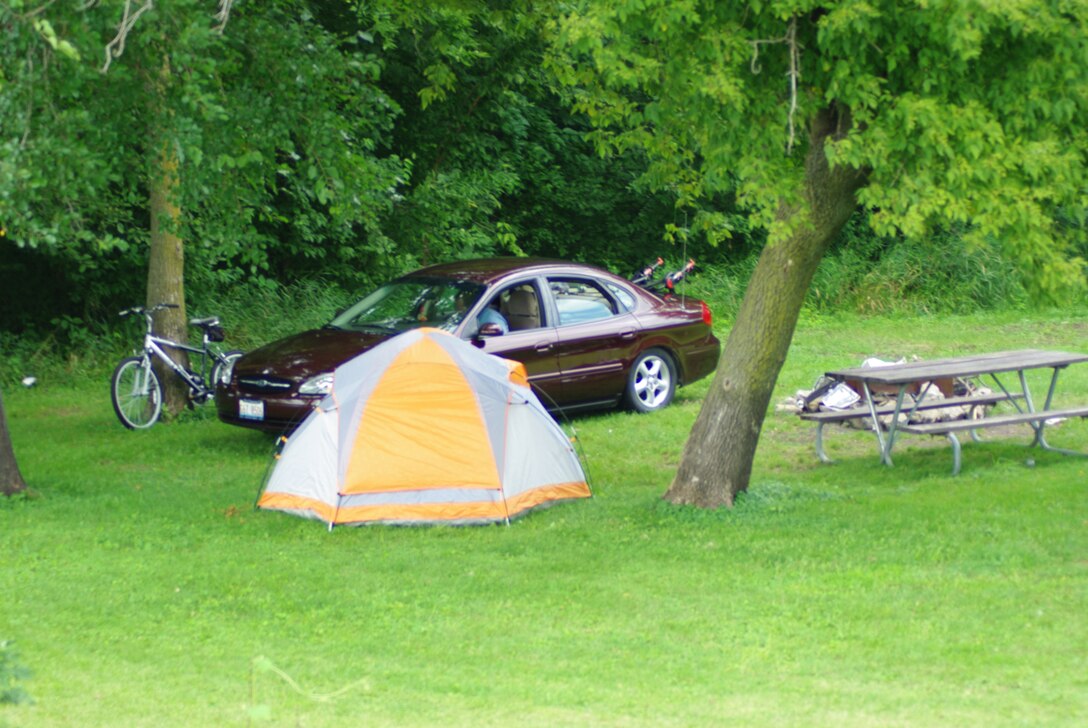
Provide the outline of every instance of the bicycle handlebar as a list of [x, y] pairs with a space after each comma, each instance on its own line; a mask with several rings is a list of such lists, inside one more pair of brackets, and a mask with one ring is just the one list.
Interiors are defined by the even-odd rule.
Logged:
[[667, 274], [660, 280], [652, 280], [653, 273], [663, 263], [662, 259], [658, 258], [656, 262], [648, 266], [628, 280], [649, 290], [656, 292], [664, 292], [667, 297], [674, 292], [676, 284], [685, 279], [693, 270], [696, 264], [694, 259], [689, 259], [683, 267], [676, 271]]
[[630, 280], [639, 285], [647, 283], [651, 281], [657, 268], [661, 266], [664, 262], [662, 258], [658, 257], [655, 262], [646, 266], [639, 272], [634, 275]]
[[696, 265], [694, 259], [690, 259], [681, 269], [666, 276], [665, 281], [666, 288], [670, 291], [672, 291], [676, 284], [682, 280], [693, 270]]

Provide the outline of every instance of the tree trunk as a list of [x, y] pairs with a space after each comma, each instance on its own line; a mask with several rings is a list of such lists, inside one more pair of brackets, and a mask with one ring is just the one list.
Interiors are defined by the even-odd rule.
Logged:
[[817, 115], [810, 130], [810, 146], [805, 162], [805, 208], [782, 206], [778, 217], [792, 231], [769, 243], [762, 252], [725, 346], [710, 390], [689, 436], [677, 474], [665, 497], [669, 502], [708, 508], [732, 506], [736, 494], [747, 489], [760, 433], [780, 370], [784, 363], [806, 294], [821, 258], [856, 208], [855, 194], [865, 179], [857, 170], [828, 167], [823, 143], [849, 122], [829, 109]]
[[[156, 168], [151, 171], [150, 192], [151, 234], [146, 303], [148, 307], [161, 303], [176, 304], [178, 308], [164, 309], [155, 314], [154, 329], [158, 335], [183, 343], [187, 341], [187, 323], [184, 292], [184, 244], [176, 232], [180, 223], [180, 210], [174, 201], [177, 184], [177, 159], [172, 147], [164, 146]], [[164, 414], [176, 415], [188, 404], [188, 387], [179, 377], [160, 363], [155, 364], [164, 388]], [[174, 360], [185, 367], [188, 363], [188, 355], [183, 351], [168, 351]]]
[[[188, 331], [184, 290], [184, 246], [179, 234], [182, 213], [177, 203], [178, 183], [178, 157], [169, 135], [161, 130], [152, 137], [160, 140], [158, 156], [151, 161], [149, 174], [150, 206], [150, 248], [146, 306], [151, 307], [159, 303], [175, 304], [178, 308], [164, 309], [155, 315], [153, 330], [159, 335], [186, 344]], [[177, 415], [189, 402], [187, 385], [163, 364], [156, 362], [155, 366], [164, 388], [163, 416], [168, 418]], [[169, 117], [165, 96], [172, 80], [169, 58], [165, 57], [156, 82], [151, 85], [153, 97], [151, 112], [153, 118], [165, 128], [169, 126], [164, 120]], [[183, 367], [189, 365], [187, 352], [167, 350], [168, 354]]]
[[0, 393], [0, 494], [7, 496], [26, 491], [27, 487], [19, 469], [14, 453], [8, 428], [2, 396]]

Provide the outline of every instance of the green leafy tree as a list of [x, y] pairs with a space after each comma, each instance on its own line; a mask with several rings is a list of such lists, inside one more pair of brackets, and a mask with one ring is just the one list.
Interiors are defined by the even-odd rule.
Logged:
[[[260, 277], [297, 260], [324, 260], [329, 265], [353, 266], [368, 251], [388, 256], [391, 246], [378, 224], [391, 205], [391, 192], [405, 165], [379, 148], [399, 110], [376, 85], [382, 65], [371, 34], [361, 30], [381, 19], [352, 9], [331, 16], [322, 3], [282, 0], [240, 7], [203, 0], [126, 1], [121, 7], [84, 3], [48, 3], [30, 8], [17, 1], [0, 6], [0, 25], [9, 41], [2, 59], [4, 127], [0, 182], [0, 217], [15, 245], [43, 250], [64, 260], [68, 270], [99, 269], [118, 259], [147, 266], [147, 303], [176, 303], [155, 322], [159, 333], [185, 341], [185, 283], [195, 281], [203, 290]], [[184, 390], [175, 389], [174, 410], [184, 403]]]
[[410, 167], [392, 147], [392, 131], [403, 110], [383, 86], [387, 53], [382, 40], [395, 34], [395, 26], [376, 4], [296, 2], [292, 1], [237, 7], [224, 34], [224, 57], [217, 62], [221, 82], [220, 123], [204, 135], [199, 152], [204, 200], [193, 212], [194, 237], [202, 241], [199, 254], [210, 285], [242, 284], [264, 276], [286, 281], [319, 274], [350, 284], [367, 283], [390, 272], [399, 247], [386, 231], [386, 224]]
[[858, 206], [867, 207], [876, 231], [923, 239], [935, 224], [962, 225], [972, 245], [997, 245], [1021, 267], [1034, 290], [1042, 297], [1084, 285], [1083, 261], [1072, 255], [1084, 227], [1061, 234], [1054, 221], [1061, 215], [1083, 220], [1088, 179], [1085, 156], [1088, 107], [1088, 6], [1081, 2], [1030, 0], [1000, 3], [945, 1], [848, 0], [841, 2], [782, 0], [726, 3], [709, 0], [608, 0], [579, 3], [556, 24], [559, 52], [552, 66], [597, 127], [596, 142], [606, 150], [644, 149], [651, 158], [647, 181], [677, 189], [683, 202], [697, 208], [713, 195], [733, 194], [768, 235], [708, 395], [686, 445], [680, 468], [665, 498], [709, 508], [730, 504], [748, 485], [761, 427], [807, 290], [823, 254]]
[[412, 170], [387, 225], [408, 265], [462, 257], [510, 253], [567, 257], [627, 270], [660, 253], [662, 228], [675, 221], [674, 194], [634, 186], [645, 167], [645, 155], [639, 150], [603, 158], [584, 136], [590, 129], [583, 114], [572, 114], [544, 61], [550, 45], [548, 14], [556, 6], [527, 2], [396, 3], [397, 33], [391, 41], [383, 84], [404, 111], [392, 132], [396, 152], [412, 161]]
[[[650, 194], [631, 185], [646, 166], [641, 150], [603, 159], [585, 139], [586, 119], [569, 113], [542, 63], [548, 44], [545, 7], [532, 3], [318, 3], [287, 0], [230, 7], [229, 18], [212, 17], [212, 0], [163, 0], [101, 6], [75, 2], [5, 7], [10, 52], [1, 56], [8, 83], [1, 101], [10, 112], [2, 136], [12, 152], [0, 164], [0, 216], [12, 229], [0, 271], [12, 276], [21, 300], [47, 294], [50, 310], [15, 305], [0, 315], [1, 326], [76, 333], [99, 323], [140, 295], [134, 281], [160, 272], [198, 302], [229, 286], [317, 277], [354, 289], [428, 261], [501, 253], [561, 255], [627, 269], [660, 252], [660, 229], [675, 218], [672, 190]], [[165, 269], [150, 252], [170, 252]]]

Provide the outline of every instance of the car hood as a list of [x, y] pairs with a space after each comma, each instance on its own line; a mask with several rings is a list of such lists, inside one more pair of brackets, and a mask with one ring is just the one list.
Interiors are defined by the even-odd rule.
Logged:
[[239, 376], [271, 376], [301, 381], [321, 373], [333, 371], [339, 365], [388, 339], [387, 335], [347, 331], [341, 329], [323, 328], [302, 332], [270, 343], [244, 355], [236, 364], [235, 371]]

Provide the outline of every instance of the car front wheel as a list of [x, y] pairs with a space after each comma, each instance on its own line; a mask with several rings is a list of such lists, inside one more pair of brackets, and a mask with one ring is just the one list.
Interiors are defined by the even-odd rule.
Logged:
[[676, 368], [670, 356], [662, 350], [652, 349], [639, 355], [628, 374], [628, 381], [625, 397], [626, 405], [639, 412], [651, 412], [664, 408], [672, 400], [677, 384]]

